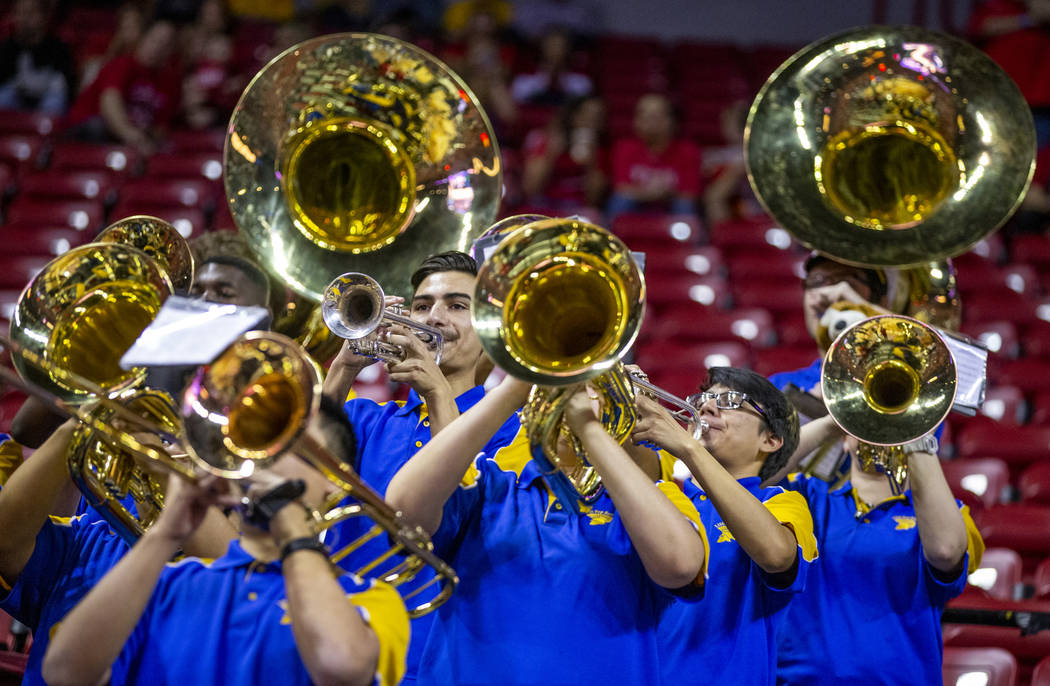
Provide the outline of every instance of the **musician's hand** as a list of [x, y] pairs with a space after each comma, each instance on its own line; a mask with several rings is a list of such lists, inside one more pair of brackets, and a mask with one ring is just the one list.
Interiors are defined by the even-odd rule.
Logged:
[[598, 421], [594, 406], [596, 398], [585, 384], [581, 384], [566, 390], [573, 394], [565, 406], [563, 414], [563, 419], [570, 429], [577, 433], [589, 423]]
[[630, 438], [636, 443], [648, 442], [658, 446], [676, 457], [681, 457], [692, 447], [697, 445], [691, 434], [685, 430], [671, 414], [655, 400], [640, 392], [636, 397], [636, 401], [639, 417]]
[[[279, 546], [290, 539], [314, 535], [308, 520], [307, 509], [301, 498], [289, 502], [278, 510], [269, 521], [269, 532]], [[262, 470], [255, 474], [244, 496], [249, 500], [254, 501], [288, 481], [286, 477], [273, 470]]]
[[147, 535], [163, 538], [181, 545], [202, 523], [209, 508], [214, 505], [220, 507], [236, 505], [238, 500], [229, 490], [227, 481], [215, 476], [203, 477], [198, 484], [193, 484], [181, 478], [170, 478], [165, 496], [165, 505], [158, 519], [148, 530]]
[[[355, 374], [378, 361], [374, 358], [354, 353], [349, 341], [344, 341], [339, 352], [333, 360], [330, 369], [338, 367], [343, 367]], [[385, 296], [384, 303], [384, 308], [404, 304], [404, 298], [399, 296]], [[380, 336], [385, 335], [386, 327], [381, 327], [376, 331]]]
[[451, 388], [434, 359], [435, 353], [406, 326], [396, 325], [391, 327], [387, 340], [405, 350], [405, 357], [403, 361], [387, 363], [388, 374], [391, 381], [408, 384], [423, 398], [442, 393], [451, 393]]

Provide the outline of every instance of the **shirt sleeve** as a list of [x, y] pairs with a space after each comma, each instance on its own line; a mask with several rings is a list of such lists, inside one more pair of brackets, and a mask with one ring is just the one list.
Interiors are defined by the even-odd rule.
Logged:
[[796, 572], [790, 584], [786, 584], [782, 574], [769, 574], [759, 568], [767, 585], [771, 590], [796, 592], [803, 591], [809, 566], [818, 556], [817, 542], [814, 533], [812, 517], [805, 497], [800, 492], [784, 490], [765, 500], [763, 504], [778, 521], [792, 531], [797, 543], [797, 558], [798, 562]]
[[397, 686], [406, 671], [406, 659], [410, 633], [408, 616], [401, 595], [387, 583], [375, 582], [371, 588], [351, 595], [349, 600], [360, 612], [366, 622], [375, 634], [380, 646], [375, 679], [376, 686]]
[[0, 600], [0, 608], [34, 630], [39, 623], [41, 610], [45, 604], [52, 590], [56, 588], [65, 576], [69, 558], [76, 553], [76, 535], [70, 519], [50, 517], [43, 525], [37, 535], [33, 552], [17, 579], [3, 579], [0, 586], [6, 593]]
[[700, 537], [703, 550], [703, 560], [699, 574], [695, 580], [694, 585], [700, 587], [705, 585], [708, 575], [708, 562], [710, 555], [710, 548], [705, 528], [701, 523], [699, 514], [695, 506], [678, 485], [673, 482], [662, 481], [656, 484], [659, 489], [686, 518], [692, 525]]
[[442, 519], [440, 525], [431, 538], [438, 556], [448, 560], [461, 539], [461, 534], [467, 522], [482, 502], [488, 461], [485, 453], [479, 453], [458, 487], [446, 502], [442, 510]]

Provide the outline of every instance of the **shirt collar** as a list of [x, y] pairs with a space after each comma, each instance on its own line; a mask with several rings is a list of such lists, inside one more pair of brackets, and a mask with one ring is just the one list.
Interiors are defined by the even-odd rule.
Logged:
[[[866, 506], [857, 493], [851, 482], [847, 478], [840, 487], [831, 492], [831, 494], [850, 498], [858, 511], [871, 511]], [[899, 495], [891, 496], [873, 505], [872, 510], [876, 509], [888, 503], [901, 502], [911, 503], [911, 491], [909, 489]]]
[[245, 550], [241, 544], [239, 539], [233, 539], [229, 545], [226, 554], [221, 557], [214, 560], [208, 566], [213, 569], [233, 569], [241, 567], [249, 567], [253, 565], [270, 566], [275, 566], [279, 563], [274, 562], [268, 563], [263, 563], [257, 560]]
[[[458, 410], [462, 413], [469, 409], [481, 399], [485, 395], [485, 390], [483, 386], [479, 385], [473, 387], [456, 397], [455, 401]], [[419, 396], [415, 389], [410, 389], [408, 396], [404, 404], [395, 414], [398, 415], [407, 415], [415, 411], [424, 405], [422, 398]]]

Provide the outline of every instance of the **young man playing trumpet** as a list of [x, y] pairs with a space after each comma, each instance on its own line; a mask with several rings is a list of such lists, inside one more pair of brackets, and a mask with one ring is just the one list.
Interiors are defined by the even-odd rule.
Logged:
[[[44, 661], [43, 675], [51, 686], [74, 684], [94, 685], [106, 681], [133, 684], [375, 684], [393, 686], [401, 680], [408, 637], [408, 617], [399, 593], [385, 583], [365, 581], [347, 573], [334, 574], [327, 550], [310, 527], [308, 512], [320, 507], [337, 487], [296, 455], [284, 455], [269, 469], [257, 472], [247, 493], [248, 508], [235, 515], [242, 533], [217, 560], [190, 558], [169, 562], [214, 506], [239, 504], [241, 499], [219, 494], [220, 482], [210, 476], [194, 487], [177, 478], [169, 479], [168, 503], [157, 521], [124, 557], [67, 616], [54, 633]], [[343, 454], [343, 446], [353, 443], [351, 431], [337, 406], [321, 413], [306, 429], [315, 440], [349, 461], [353, 456]]]
[[[406, 327], [392, 327], [386, 339], [405, 350], [405, 360], [388, 364], [389, 379], [408, 384], [411, 390], [406, 401], [378, 403], [366, 398], [353, 398], [345, 402], [345, 410], [354, 428], [358, 449], [358, 472], [365, 481], [382, 495], [396, 472], [423, 446], [461, 414], [474, 406], [486, 394], [481, 383], [491, 368], [472, 325], [470, 308], [477, 268], [475, 260], [465, 253], [451, 251], [432, 256], [423, 261], [410, 279], [414, 290], [408, 309], [411, 319], [438, 329], [444, 338], [440, 365], [434, 362], [434, 353]], [[374, 363], [374, 359], [353, 354], [345, 344], [329, 371], [324, 385], [326, 397], [343, 403], [353, 381], [364, 367]], [[404, 683], [414, 682], [418, 662], [433, 617], [430, 613], [412, 621], [412, 640]], [[350, 520], [333, 530], [329, 543], [335, 553], [366, 532], [369, 526], [358, 520]], [[498, 431], [494, 431], [486, 449], [493, 450], [510, 442], [518, 428], [516, 416], [511, 416]], [[367, 543], [365, 550], [378, 550], [382, 540]], [[423, 573], [417, 581], [422, 584], [430, 575]], [[391, 298], [388, 305], [401, 299]]]
[[718, 582], [709, 584], [702, 604], [676, 603], [665, 612], [659, 624], [660, 668], [665, 684], [719, 683], [774, 684], [776, 665], [776, 635], [788, 605], [805, 586], [808, 569], [817, 556], [812, 519], [803, 497], [779, 487], [761, 487], [763, 478], [776, 472], [795, 450], [800, 436], [797, 414], [783, 395], [762, 376], [745, 369], [711, 367], [703, 391], [690, 399], [708, 426], [699, 443], [654, 401], [643, 396], [637, 399], [641, 416], [632, 439], [656, 444], [684, 462], [693, 476], [683, 487], [698, 511], [711, 547], [708, 563], [709, 575]]
[[[433, 535], [436, 552], [456, 568], [462, 581], [454, 596], [439, 609], [423, 655], [419, 677], [420, 684], [492, 685], [573, 684], [584, 678], [592, 683], [649, 683], [658, 671], [657, 622], [676, 592], [699, 599], [705, 584], [707, 539], [698, 525], [696, 511], [673, 483], [655, 484], [604, 429], [581, 387], [570, 399], [563, 417], [602, 478], [604, 492], [591, 504], [562, 502], [556, 499], [532, 457], [524, 430], [508, 446], [491, 452], [484, 448], [486, 442], [526, 400], [531, 386], [510, 376], [430, 441], [393, 478], [387, 492], [388, 502]], [[567, 441], [560, 441], [560, 456], [570, 462], [577, 457]]]

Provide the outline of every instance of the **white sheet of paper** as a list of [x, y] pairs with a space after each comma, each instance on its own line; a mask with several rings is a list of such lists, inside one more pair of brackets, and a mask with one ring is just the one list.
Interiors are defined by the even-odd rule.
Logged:
[[179, 296], [169, 296], [155, 318], [121, 359], [121, 367], [125, 369], [142, 366], [162, 366], [201, 365], [212, 361], [244, 332], [255, 329], [269, 314], [265, 308], [256, 306], [242, 307], [226, 304], [211, 303]]

